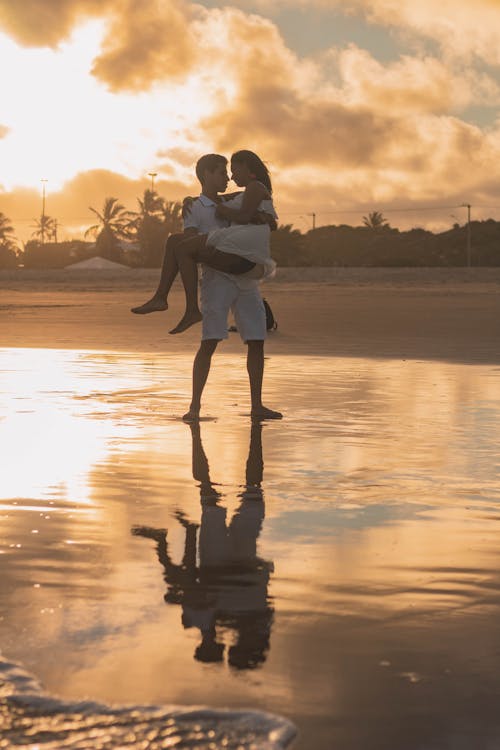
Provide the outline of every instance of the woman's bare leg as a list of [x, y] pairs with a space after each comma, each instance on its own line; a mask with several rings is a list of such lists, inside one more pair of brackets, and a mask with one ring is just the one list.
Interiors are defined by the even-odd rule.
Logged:
[[172, 234], [168, 238], [166, 243], [159, 284], [157, 289], [152, 298], [142, 305], [132, 308], [131, 311], [136, 314], [146, 314], [157, 311], [163, 311], [168, 309], [167, 297], [173, 282], [178, 274], [179, 270], [175, 249], [182, 242], [186, 240], [185, 234]]
[[186, 309], [184, 315], [181, 320], [169, 333], [173, 334], [181, 333], [193, 325], [202, 320], [202, 315], [199, 308], [198, 299], [198, 272], [197, 265], [203, 258], [206, 247], [207, 235], [200, 235], [184, 241], [177, 246], [175, 251], [180, 274], [184, 287], [186, 302]]

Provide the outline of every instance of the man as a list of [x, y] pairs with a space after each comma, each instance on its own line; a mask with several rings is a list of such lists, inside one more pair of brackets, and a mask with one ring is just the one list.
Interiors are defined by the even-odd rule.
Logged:
[[[227, 337], [227, 321], [229, 310], [233, 311], [240, 337], [247, 345], [247, 369], [249, 377], [251, 398], [251, 414], [253, 419], [282, 419], [282, 414], [265, 407], [262, 402], [262, 387], [264, 364], [264, 341], [266, 337], [266, 316], [257, 281], [247, 279], [243, 282], [234, 277], [203, 264], [201, 286], [202, 340], [193, 364], [192, 387], [192, 400], [188, 411], [182, 418], [190, 423], [199, 419], [201, 399], [210, 369], [212, 356], [219, 342]], [[190, 206], [184, 214], [184, 235], [171, 235], [168, 240], [158, 288], [150, 301], [131, 310], [138, 315], [167, 309], [165, 298], [165, 284], [170, 283], [169, 249], [183, 239], [197, 233], [204, 234], [218, 227], [228, 226], [226, 221], [216, 216], [215, 209], [228, 184], [227, 159], [219, 154], [206, 154], [199, 159], [196, 166], [196, 174], [201, 184], [201, 194]]]

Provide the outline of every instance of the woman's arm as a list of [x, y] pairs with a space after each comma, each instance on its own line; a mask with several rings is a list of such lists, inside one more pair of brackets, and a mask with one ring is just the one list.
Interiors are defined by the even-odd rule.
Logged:
[[269, 194], [265, 186], [258, 182], [251, 182], [246, 188], [244, 192], [241, 208], [237, 209], [228, 207], [223, 204], [217, 205], [216, 213], [219, 217], [224, 218], [230, 221], [242, 224], [250, 223], [262, 200], [269, 198]]
[[221, 200], [221, 202], [223, 202], [231, 200], [239, 195], [244, 191], [240, 190], [239, 191], [235, 191], [230, 193], [225, 193], [219, 196]]

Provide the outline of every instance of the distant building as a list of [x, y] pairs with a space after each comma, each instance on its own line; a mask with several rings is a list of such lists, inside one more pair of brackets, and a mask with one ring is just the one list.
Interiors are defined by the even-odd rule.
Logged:
[[66, 266], [63, 269], [72, 271], [85, 270], [130, 270], [129, 266], [109, 260], [99, 256], [95, 256]]

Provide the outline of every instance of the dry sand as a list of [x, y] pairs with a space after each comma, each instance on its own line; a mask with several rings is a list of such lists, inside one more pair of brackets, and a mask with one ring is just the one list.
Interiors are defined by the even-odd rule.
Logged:
[[[270, 354], [308, 354], [334, 356], [386, 357], [404, 359], [443, 359], [474, 363], [497, 363], [500, 359], [500, 269], [480, 268], [466, 269], [280, 268], [276, 277], [262, 286], [263, 294], [271, 303], [279, 324], [278, 331], [270, 335], [267, 350]], [[170, 312], [144, 316], [131, 315], [129, 308], [144, 302], [155, 287], [158, 277], [158, 270], [132, 269], [126, 272], [78, 271], [30, 271], [0, 272], [0, 347], [33, 347], [77, 349], [179, 352], [195, 351], [200, 335], [199, 325], [181, 336], [171, 336], [167, 333], [181, 315], [183, 295], [179, 284], [172, 291]], [[238, 334], [231, 334], [223, 349], [229, 354], [241, 348]]]

